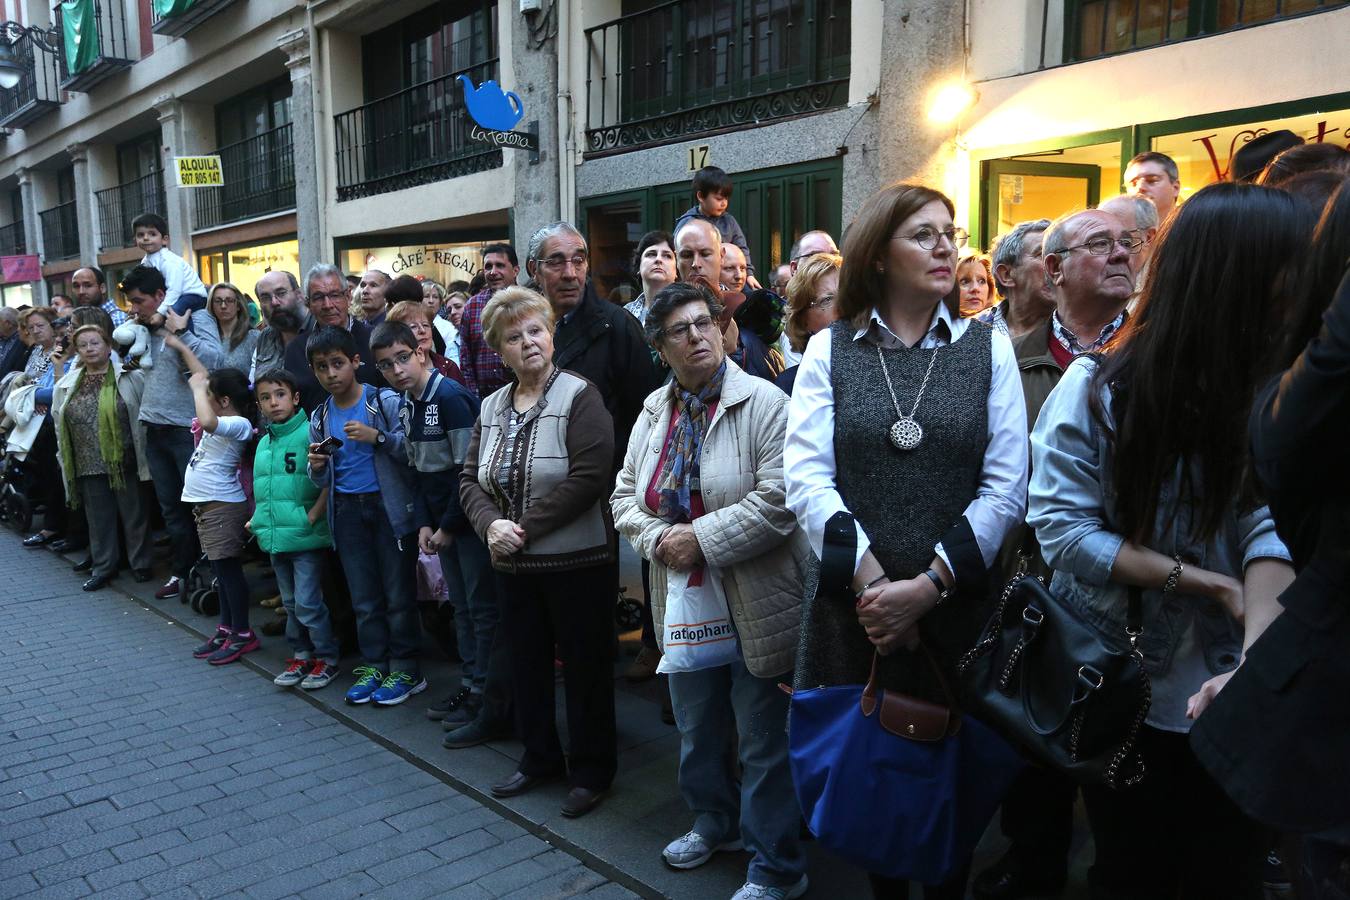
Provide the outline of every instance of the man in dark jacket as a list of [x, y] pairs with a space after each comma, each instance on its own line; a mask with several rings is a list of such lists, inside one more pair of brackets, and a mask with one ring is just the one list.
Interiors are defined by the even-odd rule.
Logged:
[[538, 229], [530, 239], [526, 268], [555, 312], [554, 364], [583, 376], [595, 384], [615, 422], [615, 473], [627, 448], [629, 435], [647, 395], [661, 383], [638, 321], [620, 306], [599, 299], [588, 279], [588, 248], [584, 237], [569, 223], [556, 222]]
[[359, 382], [378, 387], [387, 385], [374, 366], [369, 347], [371, 329], [362, 322], [353, 318], [349, 311], [351, 295], [342, 272], [334, 266], [321, 263], [312, 266], [305, 278], [305, 295], [307, 308], [313, 317], [308, 328], [303, 329], [285, 346], [284, 367], [296, 377], [303, 407], [307, 410], [318, 409], [327, 399], [328, 395], [312, 373], [305, 348], [308, 339], [317, 329], [330, 325], [347, 329], [355, 340], [360, 361], [357, 376]]
[[0, 307], [0, 379], [11, 372], [23, 370], [30, 348], [24, 344], [19, 329], [17, 313], [12, 308]]

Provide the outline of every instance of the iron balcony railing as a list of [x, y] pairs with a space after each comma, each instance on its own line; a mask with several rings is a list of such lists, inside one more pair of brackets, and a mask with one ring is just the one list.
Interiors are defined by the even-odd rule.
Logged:
[[18, 83], [14, 88], [0, 91], [0, 126], [22, 128], [59, 106], [61, 102], [61, 91], [59, 85], [59, 67], [56, 55], [35, 47], [32, 36], [26, 33], [11, 45], [16, 61], [22, 67]]
[[137, 216], [148, 212], [166, 216], [167, 205], [163, 170], [156, 170], [144, 176], [114, 187], [95, 192], [99, 222], [100, 250], [134, 246], [134, 230], [130, 224]]
[[672, 0], [585, 30], [588, 50], [587, 92], [587, 153], [602, 154], [635, 146], [676, 141], [691, 135], [714, 132], [843, 105], [847, 103], [851, 36], [851, 0]]
[[23, 222], [17, 222], [0, 228], [0, 256], [24, 255], [27, 251]]
[[487, 80], [498, 78], [498, 59], [492, 60], [424, 82], [335, 116], [338, 179], [337, 192], [340, 201], [398, 190], [498, 167], [502, 164], [502, 149], [468, 139], [472, 123], [465, 106], [463, 89], [456, 79], [464, 75], [476, 86]]
[[295, 178], [292, 125], [288, 123], [272, 130], [220, 148], [215, 152], [220, 156], [224, 187], [197, 189], [195, 195], [194, 228], [203, 229], [295, 208]]
[[[69, 59], [67, 53], [67, 43], [63, 38], [58, 42], [59, 56], [60, 86], [67, 91], [85, 92], [114, 74], [131, 66], [135, 61], [129, 45], [125, 6], [120, 0], [94, 0], [92, 18], [85, 20], [80, 38], [81, 45], [94, 41], [91, 58], [85, 59]], [[64, 36], [64, 14], [60, 3], [53, 10], [58, 34]]]
[[70, 201], [39, 213], [43, 239], [45, 260], [50, 261], [72, 258], [80, 255], [80, 248], [76, 208], [75, 201]]
[[[174, 37], [182, 36], [220, 11], [233, 4], [236, 0], [177, 0], [171, 3], [164, 0], [155, 0], [151, 4], [152, 21], [151, 28], [153, 33]], [[161, 8], [165, 11], [161, 15]]]

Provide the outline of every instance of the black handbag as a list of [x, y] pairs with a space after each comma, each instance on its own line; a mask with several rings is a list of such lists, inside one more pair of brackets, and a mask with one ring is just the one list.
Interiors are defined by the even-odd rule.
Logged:
[[1083, 783], [1102, 783], [1114, 789], [1135, 784], [1143, 778], [1145, 767], [1134, 746], [1151, 704], [1151, 687], [1136, 640], [1142, 632], [1142, 602], [1140, 589], [1130, 588], [1126, 630], [1128, 651], [1107, 646], [1099, 633], [1072, 604], [1053, 597], [1041, 579], [1018, 573], [1009, 581], [979, 641], [957, 664], [965, 709], [1039, 761]]

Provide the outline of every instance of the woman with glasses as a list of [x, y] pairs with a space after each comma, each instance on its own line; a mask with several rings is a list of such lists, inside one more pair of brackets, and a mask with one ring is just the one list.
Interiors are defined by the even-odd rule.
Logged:
[[[786, 286], [787, 310], [784, 328], [791, 350], [799, 357], [804, 353], [808, 340], [837, 319], [837, 296], [842, 256], [830, 253], [817, 254], [802, 261]], [[791, 395], [800, 365], [792, 365], [775, 379], [775, 384], [786, 393]]]
[[[489, 547], [503, 609], [498, 631], [508, 639], [517, 732], [525, 748], [514, 774], [489, 788], [495, 797], [517, 797], [550, 780], [566, 778], [571, 787], [560, 812], [567, 817], [580, 817], [600, 804], [618, 768], [613, 673], [614, 625], [612, 613], [617, 577], [617, 544], [607, 500], [613, 471], [613, 422], [594, 384], [553, 364], [554, 309], [543, 296], [515, 285], [497, 292], [483, 309], [483, 337], [516, 377], [484, 400], [469, 444], [461, 478], [460, 501], [473, 528]], [[569, 748], [565, 756], [555, 721], [555, 658], [562, 660]]]
[[[785, 503], [782, 480], [782, 446], [787, 399], [761, 378], [752, 377], [727, 358], [716, 326], [721, 304], [706, 286], [680, 282], [656, 294], [645, 324], [648, 339], [672, 372], [673, 381], [651, 393], [633, 432], [612, 500], [617, 526], [643, 558], [651, 561], [651, 595], [655, 620], [664, 623], [670, 586], [684, 578], [683, 589], [710, 588], [713, 578], [721, 583], [735, 631], [736, 658], [729, 663], [669, 674], [669, 686], [681, 739], [679, 778], [681, 793], [694, 816], [693, 828], [664, 848], [663, 859], [676, 869], [692, 869], [708, 861], [716, 851], [745, 848], [752, 852], [746, 886], [734, 897], [797, 897], [806, 891], [805, 859], [798, 842], [800, 815], [792, 786], [784, 727], [788, 699], [776, 681], [791, 669], [798, 636], [801, 579], [807, 554], [805, 538]], [[739, 770], [726, 751], [738, 734]]]
[[[242, 292], [233, 283], [221, 282], [212, 286], [208, 294], [207, 307], [217, 328], [222, 360], [211, 369], [234, 368], [246, 374], [252, 369], [254, 351], [259, 339], [259, 332], [252, 327]], [[179, 335], [184, 344], [195, 353], [202, 349], [201, 338], [190, 330]], [[170, 330], [175, 331], [188, 325], [188, 317], [170, 312], [166, 314], [166, 323]]]
[[[1050, 590], [1077, 606], [1107, 644], [1124, 649], [1129, 587], [1142, 588], [1143, 623], [1138, 645], [1151, 681], [1151, 705], [1136, 743], [1146, 768], [1142, 783], [1122, 792], [1091, 784], [1082, 790], [1097, 853], [1088, 877], [1095, 891], [1114, 897], [1262, 897], [1263, 837], [1202, 770], [1187, 739], [1193, 719], [1228, 679], [1253, 641], [1279, 609], [1275, 597], [1293, 580], [1290, 557], [1253, 479], [1247, 424], [1257, 387], [1273, 373], [1292, 264], [1306, 256], [1312, 222], [1303, 205], [1280, 190], [1224, 182], [1200, 190], [1172, 217], [1154, 254], [1138, 307], [1109, 353], [1076, 358], [1042, 408], [1031, 439], [1033, 467], [1028, 515], [1047, 563], [1055, 570]], [[1204, 259], [1216, 278], [1195, 279], [1196, 259]], [[1092, 238], [1086, 250], [1095, 253], [1108, 238]]]
[[[876, 654], [880, 687], [940, 703], [948, 702], [932, 668], [916, 649], [920, 639], [950, 682], [958, 655], [972, 645], [988, 615], [989, 573], [1005, 535], [1023, 517], [1027, 461], [1026, 413], [1011, 342], [986, 324], [958, 316], [955, 266], [967, 234], [954, 226], [952, 201], [926, 186], [901, 183], [883, 189], [868, 200], [846, 236], [837, 300], [839, 320], [809, 339], [790, 402], [784, 458], [787, 497], [825, 571], [844, 573], [818, 585], [814, 566], [807, 584], [794, 684], [799, 688], [866, 683]], [[944, 885], [924, 887], [927, 898], [962, 897], [966, 878], [965, 866]], [[878, 898], [908, 897], [908, 883], [872, 875], [873, 895]]]
[[435, 349], [435, 338], [436, 334], [434, 323], [438, 320], [434, 311], [424, 303], [408, 300], [396, 302], [386, 315], [386, 321], [401, 322], [408, 325], [434, 369], [444, 376], [462, 384], [464, 379], [460, 367]]

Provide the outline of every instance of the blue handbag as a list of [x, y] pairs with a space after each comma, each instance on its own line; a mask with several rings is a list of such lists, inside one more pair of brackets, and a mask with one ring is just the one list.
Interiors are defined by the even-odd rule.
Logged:
[[[967, 865], [979, 840], [1023, 762], [1018, 753], [984, 725], [951, 709], [951, 694], [939, 671], [948, 706], [876, 688], [876, 656], [868, 684], [821, 687], [793, 692], [789, 720], [789, 754], [798, 800], [808, 825], [820, 845], [871, 873], [938, 886]], [[936, 662], [922, 649], [936, 671]]]

